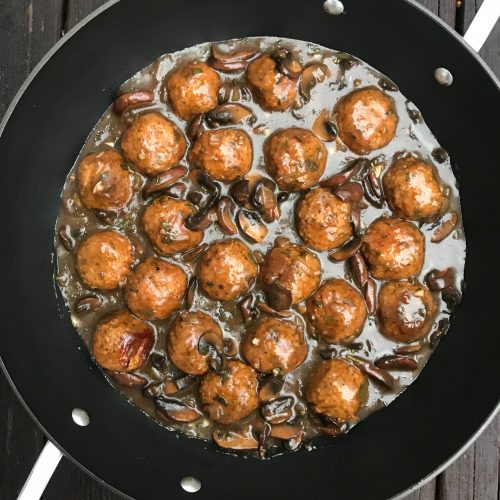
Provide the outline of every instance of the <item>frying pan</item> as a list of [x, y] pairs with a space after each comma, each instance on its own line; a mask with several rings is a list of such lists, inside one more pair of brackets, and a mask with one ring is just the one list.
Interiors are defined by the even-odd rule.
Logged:
[[[4, 188], [0, 200], [3, 235], [3, 324], [0, 347], [3, 368], [19, 398], [50, 440], [21, 497], [37, 499], [62, 453], [98, 480], [133, 498], [183, 498], [202, 485], [195, 498], [213, 498], [236, 495], [241, 499], [298, 497], [302, 495], [335, 498], [386, 498], [415, 489], [450, 463], [473, 441], [499, 408], [500, 344], [497, 321], [500, 275], [495, 246], [498, 187], [500, 181], [498, 148], [500, 105], [499, 83], [474, 50], [478, 50], [500, 13], [498, 0], [487, 0], [467, 38], [472, 47], [423, 8], [408, 0], [345, 0], [345, 15], [331, 15], [342, 10], [338, 0], [300, 2], [295, 0], [254, 0], [250, 2], [186, 0], [113, 0], [77, 26], [36, 68], [13, 102], [1, 126], [0, 153]], [[390, 77], [421, 110], [430, 128], [450, 153], [460, 185], [465, 229], [467, 235], [466, 290], [451, 329], [416, 382], [396, 402], [357, 425], [345, 438], [318, 438], [313, 452], [298, 451], [267, 462], [224, 455], [211, 444], [170, 433], [135, 408], [110, 385], [93, 362], [83, 341], [71, 326], [68, 313], [53, 284], [54, 262], [53, 230], [59, 206], [59, 197], [66, 175], [89, 131], [110, 103], [119, 84], [160, 55], [206, 41], [265, 35], [300, 39], [352, 53]]]

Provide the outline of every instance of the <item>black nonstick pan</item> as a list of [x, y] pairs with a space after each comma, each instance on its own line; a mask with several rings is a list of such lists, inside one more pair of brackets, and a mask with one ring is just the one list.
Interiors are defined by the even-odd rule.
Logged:
[[[388, 498], [421, 485], [421, 481], [438, 472], [467, 447], [498, 410], [500, 378], [498, 320], [500, 271], [496, 262], [498, 219], [500, 85], [472, 48], [434, 16], [409, 0], [345, 0], [344, 15], [337, 15], [343, 6], [337, 1], [254, 0], [250, 2], [185, 0], [114, 0], [75, 28], [39, 65], [19, 93], [0, 127], [0, 158], [3, 188], [0, 202], [3, 232], [1, 254], [3, 263], [1, 357], [3, 368], [26, 408], [55, 445], [82, 468], [117, 491], [134, 498], [182, 498], [201, 485], [196, 498], [285, 498], [307, 496], [314, 498]], [[394, 80], [425, 116], [427, 124], [451, 156], [460, 186], [464, 225], [467, 237], [466, 288], [451, 329], [416, 382], [391, 406], [370, 416], [345, 437], [318, 439], [316, 451], [291, 453], [269, 461], [246, 460], [217, 452], [212, 444], [170, 433], [136, 409], [106, 381], [71, 324], [67, 310], [54, 285], [54, 229], [62, 186], [85, 138], [114, 97], [118, 85], [162, 54], [204, 42], [248, 36], [273, 36], [304, 40], [354, 54]], [[496, 0], [485, 0], [484, 23], [477, 23], [469, 39], [477, 50], [499, 10]]]

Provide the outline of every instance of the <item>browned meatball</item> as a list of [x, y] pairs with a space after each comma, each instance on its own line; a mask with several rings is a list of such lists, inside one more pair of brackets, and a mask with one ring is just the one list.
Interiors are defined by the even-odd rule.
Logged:
[[365, 376], [359, 369], [340, 359], [334, 359], [322, 362], [311, 375], [306, 386], [306, 398], [316, 412], [332, 419], [339, 424], [356, 421], [358, 412], [367, 401], [368, 391], [368, 384]]
[[164, 260], [154, 257], [149, 257], [135, 269], [128, 279], [124, 294], [125, 301], [134, 315], [145, 320], [151, 320], [166, 319], [170, 314], [181, 306], [187, 286], [187, 277], [182, 269]]
[[249, 64], [246, 77], [253, 94], [255, 100], [265, 109], [271, 111], [285, 110], [291, 106], [295, 99], [297, 94], [297, 81], [289, 78], [278, 71], [276, 61], [268, 55], [263, 55]]
[[384, 192], [390, 208], [400, 217], [412, 220], [428, 220], [436, 217], [443, 209], [446, 200], [444, 190], [435, 167], [419, 158], [408, 156], [395, 160], [390, 168], [383, 177]]
[[259, 372], [269, 373], [278, 368], [282, 374], [290, 372], [299, 366], [305, 360], [308, 350], [303, 333], [301, 328], [292, 322], [270, 318], [266, 318], [258, 323], [255, 329], [246, 339], [243, 345], [243, 353], [248, 362]]
[[253, 149], [251, 140], [247, 133], [241, 130], [233, 129], [207, 130], [200, 135], [189, 155], [189, 160], [193, 166], [203, 169], [212, 179], [225, 182], [231, 182], [244, 176], [251, 168], [253, 157]]
[[117, 210], [123, 208], [130, 200], [132, 193], [130, 177], [123, 158], [118, 152], [111, 150], [101, 152], [93, 153], [86, 156], [79, 165], [77, 174], [79, 186], [79, 192], [81, 201], [88, 209], [109, 210]]
[[403, 342], [412, 342], [427, 336], [432, 326], [437, 307], [434, 297], [428, 288], [418, 283], [412, 284], [405, 282], [387, 282], [381, 287], [378, 298], [378, 311], [379, 325], [383, 334], [393, 340]]
[[128, 275], [131, 271], [131, 267], [134, 257], [134, 248], [128, 239], [124, 236], [114, 231], [107, 230], [95, 233], [86, 238], [79, 246], [76, 253], [76, 267], [82, 279], [88, 287], [97, 289], [110, 290], [124, 285]]
[[351, 215], [351, 204], [347, 202], [343, 202], [328, 189], [321, 188], [317, 188], [308, 192], [305, 196], [301, 198], [297, 206], [296, 217], [298, 231], [305, 243], [310, 247], [316, 250], [321, 251], [330, 250], [343, 244], [352, 236]]
[[183, 119], [187, 120], [198, 114], [206, 112], [215, 107], [218, 103], [218, 92], [222, 84], [219, 74], [203, 62], [191, 62], [179, 67], [170, 74], [166, 80], [166, 88], [170, 102], [176, 114]]
[[362, 252], [370, 268], [372, 276], [381, 280], [395, 280], [407, 278], [418, 274], [422, 267], [425, 254], [424, 237], [417, 227], [411, 223], [390, 217], [378, 219], [371, 224], [363, 236]]
[[200, 385], [200, 395], [202, 402], [210, 416], [213, 420], [222, 424], [229, 424], [234, 423], [251, 414], [259, 405], [259, 400], [257, 390], [257, 381], [256, 372], [249, 366], [239, 361], [233, 360], [228, 362], [222, 373], [209, 372], [204, 378]]
[[159, 175], [181, 161], [186, 150], [186, 141], [181, 131], [175, 124], [158, 113], [148, 113], [137, 117], [124, 134], [121, 143], [122, 148], [127, 159], [136, 166], [139, 171], [150, 176]]
[[378, 89], [370, 87], [353, 91], [337, 103], [334, 113], [338, 128], [339, 136], [346, 146], [354, 152], [360, 155], [367, 154], [372, 151], [386, 146], [393, 138], [395, 134], [398, 120], [393, 99]]
[[229, 301], [233, 300], [250, 289], [258, 273], [258, 269], [249, 249], [243, 242], [234, 239], [230, 239], [213, 243], [203, 255], [200, 261], [198, 275], [200, 284], [206, 294], [215, 300]]
[[[278, 238], [270, 252], [265, 256], [260, 273], [260, 279], [271, 303], [275, 294], [286, 294], [291, 301], [291, 305], [299, 303], [311, 295], [318, 286], [321, 279], [321, 265], [319, 259], [303, 245], [293, 243], [283, 238]], [[271, 304], [277, 308], [283, 309], [276, 304]]]
[[174, 199], [167, 196], [162, 196], [155, 199], [145, 210], [142, 217], [142, 224], [144, 229], [157, 253], [162, 254], [172, 254], [186, 251], [200, 244], [204, 237], [204, 231], [194, 231], [190, 230], [185, 227], [185, 221], [189, 216], [194, 215], [196, 211], [193, 205], [187, 201]]
[[139, 368], [146, 362], [154, 343], [154, 333], [152, 328], [146, 323], [137, 319], [125, 310], [110, 314], [98, 322], [93, 341], [93, 354], [98, 364], [103, 368], [111, 371], [124, 372], [130, 372]]
[[287, 191], [296, 191], [308, 188], [316, 184], [323, 174], [327, 160], [327, 150], [321, 141], [309, 130], [298, 128], [288, 128], [274, 133], [267, 141], [265, 147], [265, 160], [267, 169], [281, 189]]
[[327, 342], [349, 342], [358, 336], [362, 331], [367, 315], [365, 301], [354, 287], [342, 279], [333, 279], [323, 284], [313, 295], [307, 302], [307, 311], [312, 324]]
[[211, 332], [217, 336], [222, 344], [223, 335], [219, 325], [207, 314], [198, 311], [196, 312], [184, 312], [179, 315], [172, 326], [170, 333], [167, 339], [167, 348], [168, 354], [171, 360], [180, 370], [191, 375], [200, 375], [205, 373], [209, 370], [208, 356], [201, 354], [198, 349], [198, 345], [201, 337], [207, 332]]

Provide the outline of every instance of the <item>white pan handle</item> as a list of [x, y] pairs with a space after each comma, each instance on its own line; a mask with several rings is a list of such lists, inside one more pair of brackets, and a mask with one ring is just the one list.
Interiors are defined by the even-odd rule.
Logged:
[[58, 464], [63, 456], [59, 449], [48, 440], [44, 448], [38, 458], [19, 495], [17, 500], [38, 500], [43, 493]]
[[500, 16], [500, 0], [485, 0], [478, 11], [469, 28], [464, 36], [465, 41], [478, 53], [493, 29]]

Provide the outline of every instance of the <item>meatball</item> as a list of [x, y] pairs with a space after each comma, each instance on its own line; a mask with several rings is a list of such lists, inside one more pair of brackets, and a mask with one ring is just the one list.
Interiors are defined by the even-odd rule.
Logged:
[[233, 360], [228, 362], [222, 373], [209, 372], [203, 379], [200, 385], [200, 395], [202, 403], [212, 419], [213, 420], [222, 424], [229, 424], [234, 423], [251, 414], [259, 405], [259, 400], [257, 390], [257, 379], [256, 372], [249, 366], [239, 361]]
[[395, 134], [398, 120], [393, 99], [378, 89], [370, 87], [353, 91], [341, 99], [337, 104], [334, 111], [334, 116], [337, 123], [339, 136], [343, 143], [356, 154], [363, 155], [387, 145], [393, 138]]
[[132, 124], [123, 135], [121, 145], [126, 158], [142, 173], [151, 176], [155, 176], [163, 173], [171, 167], [180, 162], [186, 152], [186, 141], [181, 131], [175, 124], [158, 113], [149, 113], [138, 116]]
[[118, 210], [123, 208], [130, 200], [132, 192], [130, 177], [123, 158], [118, 152], [111, 150], [101, 152], [93, 153], [86, 156], [79, 165], [77, 174], [80, 199], [87, 209], [107, 210]]
[[276, 61], [268, 55], [263, 55], [249, 64], [246, 75], [247, 81], [250, 87], [255, 100], [265, 109], [269, 111], [281, 111], [290, 107], [296, 98], [297, 92], [297, 81], [289, 78], [282, 73], [278, 71]]
[[266, 318], [258, 323], [255, 329], [246, 339], [243, 345], [243, 354], [246, 359], [257, 371], [269, 373], [278, 368], [282, 374], [288, 373], [298, 367], [305, 360], [308, 350], [303, 333], [301, 328], [292, 322], [270, 318]]
[[199, 352], [198, 345], [201, 337], [207, 332], [211, 332], [220, 338], [221, 344], [223, 340], [223, 334], [218, 324], [207, 314], [198, 311], [196, 312], [183, 312], [178, 316], [173, 325], [167, 340], [167, 348], [168, 354], [171, 360], [179, 369], [188, 374], [193, 375], [201, 375], [207, 372], [209, 368], [209, 358]]
[[413, 220], [427, 220], [435, 218], [443, 209], [446, 201], [444, 190], [435, 167], [419, 158], [409, 156], [396, 159], [383, 178], [384, 193], [390, 207], [398, 217]]
[[178, 68], [169, 75], [166, 80], [166, 88], [170, 102], [176, 114], [183, 119], [187, 120], [198, 114], [206, 112], [218, 105], [218, 93], [222, 83], [219, 74], [203, 62], [191, 62]]
[[363, 236], [362, 252], [370, 268], [372, 276], [381, 280], [395, 280], [407, 278], [417, 275], [422, 267], [425, 254], [424, 237], [417, 227], [411, 223], [395, 218], [388, 217], [378, 219], [371, 224]]
[[244, 176], [251, 169], [253, 158], [253, 149], [251, 140], [247, 133], [241, 130], [234, 129], [207, 130], [200, 135], [189, 155], [189, 160], [193, 166], [203, 169], [212, 179], [225, 182], [231, 182]]
[[97, 289], [110, 290], [124, 285], [128, 275], [131, 271], [131, 267], [134, 257], [134, 248], [128, 239], [124, 236], [114, 231], [107, 230], [95, 233], [86, 238], [79, 246], [76, 253], [76, 267], [82, 279], [87, 286]]
[[150, 257], [140, 264], [130, 276], [125, 287], [124, 296], [127, 305], [134, 314], [141, 319], [150, 320], [166, 319], [170, 314], [181, 306], [187, 286], [187, 277], [182, 269], [164, 260], [154, 257]]
[[203, 255], [200, 261], [198, 275], [200, 284], [205, 293], [210, 297], [217, 300], [228, 301], [233, 300], [250, 289], [258, 273], [258, 269], [249, 249], [243, 242], [234, 239], [230, 239], [213, 243]]
[[388, 282], [383, 284], [380, 290], [378, 298], [378, 311], [379, 325], [383, 334], [394, 341], [405, 342], [412, 342], [427, 336], [432, 326], [437, 307], [434, 297], [428, 288], [419, 283], [413, 284], [402, 281], [400, 282]]
[[366, 377], [359, 369], [340, 359], [334, 359], [322, 362], [311, 375], [307, 382], [305, 394], [307, 400], [312, 406], [316, 412], [330, 418], [339, 424], [356, 421], [358, 412], [366, 403], [368, 395], [368, 383]]
[[[303, 245], [293, 243], [283, 238], [278, 238], [270, 252], [265, 256], [260, 273], [260, 279], [271, 303], [275, 294], [287, 295], [293, 305], [301, 302], [312, 294], [319, 284], [321, 279], [321, 265], [319, 259]], [[280, 309], [287, 307], [274, 307]]]
[[172, 254], [186, 251], [199, 245], [204, 237], [204, 231], [194, 231], [190, 230], [185, 227], [185, 219], [197, 213], [194, 207], [189, 201], [173, 199], [167, 196], [162, 196], [155, 199], [145, 210], [142, 217], [142, 224], [156, 252], [160, 254]]
[[265, 161], [267, 170], [274, 178], [280, 189], [287, 191], [296, 191], [308, 188], [316, 184], [323, 174], [327, 160], [327, 150], [321, 141], [309, 130], [298, 128], [290, 128], [275, 132], [267, 141], [265, 147]]
[[351, 204], [347, 202], [343, 202], [328, 189], [321, 188], [317, 188], [308, 192], [305, 196], [301, 198], [297, 206], [296, 217], [298, 231], [305, 243], [310, 247], [316, 250], [321, 251], [330, 250], [343, 244], [352, 236], [351, 215]]
[[120, 311], [108, 315], [97, 324], [93, 340], [93, 354], [98, 364], [104, 369], [119, 372], [130, 372], [138, 369], [146, 362], [154, 343], [154, 333], [152, 328], [146, 323], [137, 319], [126, 311]]
[[367, 316], [365, 302], [361, 295], [348, 283], [341, 279], [333, 279], [323, 284], [313, 295], [307, 302], [307, 311], [312, 324], [327, 342], [349, 342], [358, 336], [362, 330]]

